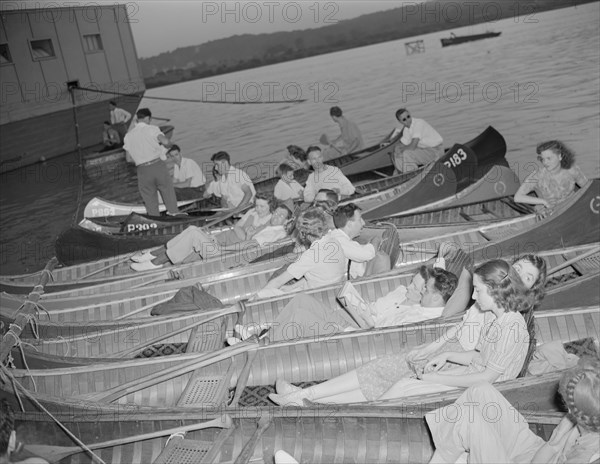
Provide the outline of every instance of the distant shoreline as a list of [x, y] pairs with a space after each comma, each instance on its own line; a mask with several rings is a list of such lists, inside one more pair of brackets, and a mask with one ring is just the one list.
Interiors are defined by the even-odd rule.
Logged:
[[[408, 12], [405, 7], [366, 15], [331, 26], [326, 26], [316, 29], [291, 32], [264, 34], [257, 36], [232, 37], [196, 46], [186, 47], [141, 60], [146, 88], [150, 89], [269, 65], [402, 39], [425, 34], [485, 23], [489, 23], [490, 29], [494, 28], [495, 22], [488, 22], [485, 13], [489, 6], [496, 8], [495, 20], [517, 17], [534, 20], [535, 14], [556, 9], [561, 9], [599, 1], [597, 0], [573, 0], [566, 4], [555, 0], [529, 0], [517, 2], [507, 2], [507, 8], [498, 8], [497, 3], [486, 0], [481, 3], [481, 11], [473, 10], [473, 17], [452, 21], [440, 15], [435, 22], [429, 21], [428, 13], [424, 11], [420, 17], [428, 20], [406, 20], [420, 15], [413, 10]], [[211, 58], [201, 62], [196, 66], [190, 66], [190, 49], [207, 49], [203, 54], [212, 53], [219, 56], [218, 61]], [[255, 48], [259, 55], [246, 59], [234, 54], [239, 49], [240, 42], [256, 42]], [[184, 67], [171, 66], [168, 72], [160, 71], [147, 78], [148, 68], [160, 66], [162, 61], [172, 63], [179, 60], [188, 64]], [[436, 2], [428, 2], [431, 12], [435, 8], [442, 12], [443, 4]], [[360, 35], [354, 34], [358, 23], [362, 26]], [[468, 2], [463, 6], [473, 5], [473, 2]], [[402, 29], [396, 26], [403, 23]]]

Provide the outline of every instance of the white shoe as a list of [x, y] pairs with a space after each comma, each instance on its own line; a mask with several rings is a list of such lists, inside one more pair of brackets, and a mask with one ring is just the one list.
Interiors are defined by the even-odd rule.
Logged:
[[238, 338], [234, 337], [228, 337], [226, 340], [227, 344], [230, 346], [232, 346], [242, 342], [242, 340]]
[[251, 337], [256, 335], [260, 339], [267, 334], [263, 334], [263, 331], [270, 330], [271, 324], [254, 324], [245, 325], [237, 324], [234, 327], [234, 331], [239, 335], [242, 340], [246, 340]]
[[297, 392], [302, 390], [302, 388], [295, 386], [288, 382], [284, 380], [280, 379], [278, 379], [275, 387], [278, 395], [286, 395], [292, 393]]
[[140, 263], [149, 261], [153, 260], [156, 256], [155, 256], [149, 251], [145, 251], [143, 252], [138, 252], [134, 254], [131, 258], [131, 261], [133, 261], [137, 263]]
[[293, 392], [289, 394], [284, 395], [278, 394], [273, 393], [268, 395], [268, 398], [276, 404], [282, 406], [289, 406], [304, 407], [305, 405], [304, 401], [305, 397], [303, 394], [303, 390], [299, 392]]
[[286, 452], [282, 450], [277, 450], [274, 456], [275, 464], [298, 464], [300, 463], [291, 456], [291, 455]]
[[130, 265], [131, 269], [135, 270], [136, 271], [143, 271], [161, 269], [163, 265], [156, 265], [154, 264], [150, 261], [144, 261], [146, 262], [137, 263], [133, 263]]

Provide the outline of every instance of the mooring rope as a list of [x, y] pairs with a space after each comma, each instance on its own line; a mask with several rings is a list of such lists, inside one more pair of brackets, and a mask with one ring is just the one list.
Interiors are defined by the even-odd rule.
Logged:
[[105, 464], [107, 463], [103, 460], [76, 436], [36, 399], [26, 388], [21, 385], [7, 368], [0, 363], [0, 367], [1, 373], [9, 378], [12, 384], [15, 395], [16, 396], [23, 411], [25, 410], [17, 390], [20, 389], [25, 396], [33, 403], [54, 420], [59, 427], [79, 446], [86, 452], [90, 454], [101, 464]]
[[142, 99], [142, 98], [154, 100], [169, 101], [181, 102], [198, 103], [221, 104], [231, 104], [235, 105], [252, 104], [279, 104], [302, 103], [308, 100], [306, 99], [275, 100], [259, 101], [221, 101], [223, 100], [216, 101], [200, 99], [185, 99], [170, 97], [158, 97], [145, 95], [141, 96], [133, 94], [126, 94], [114, 91], [105, 91], [97, 89], [76, 86], [72, 88], [80, 90], [98, 93], [116, 95], [124, 97]]

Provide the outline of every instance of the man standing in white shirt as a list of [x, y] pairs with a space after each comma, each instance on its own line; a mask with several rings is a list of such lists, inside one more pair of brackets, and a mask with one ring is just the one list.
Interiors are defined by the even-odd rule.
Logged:
[[124, 148], [134, 161], [137, 169], [138, 183], [138, 188], [143, 200], [148, 215], [159, 216], [158, 196], [156, 192], [160, 192], [167, 208], [168, 213], [174, 215], [178, 214], [177, 202], [172, 178], [166, 164], [161, 158], [163, 151], [163, 146], [170, 147], [172, 142], [163, 134], [157, 126], [150, 125], [151, 113], [148, 108], [142, 108], [137, 111], [137, 125], [124, 137]]
[[184, 200], [201, 198], [204, 193], [204, 187], [206, 180], [204, 175], [199, 165], [194, 160], [182, 157], [179, 145], [173, 144], [167, 153], [168, 160], [173, 163], [173, 182], [176, 194], [178, 200]]
[[422, 119], [412, 117], [406, 108], [401, 108], [396, 113], [396, 118], [401, 125], [393, 132], [390, 139], [393, 139], [398, 133], [402, 132], [401, 143], [396, 147], [393, 159], [396, 170], [400, 172], [407, 172], [415, 170], [419, 167], [435, 161], [443, 156], [444, 152], [442, 137], [432, 126]]
[[251, 204], [256, 193], [254, 186], [249, 176], [244, 171], [237, 169], [231, 165], [230, 156], [227, 152], [221, 151], [211, 156], [218, 178], [209, 184], [204, 194], [205, 198], [211, 195], [221, 198], [222, 205], [227, 208], [240, 210]]
[[121, 141], [122, 139], [123, 141], [128, 129], [128, 124], [131, 120], [132, 116], [129, 112], [123, 109], [118, 107], [115, 101], [109, 101], [110, 115], [110, 122], [112, 126], [119, 133]]
[[352, 195], [355, 191], [355, 187], [341, 171], [339, 168], [324, 164], [322, 153], [320, 148], [316, 146], [310, 146], [307, 151], [307, 157], [309, 164], [313, 167], [314, 172], [310, 174], [306, 182], [304, 193], [304, 201], [309, 203], [313, 201], [317, 192], [322, 189], [327, 189], [335, 191], [340, 196], [347, 196]]

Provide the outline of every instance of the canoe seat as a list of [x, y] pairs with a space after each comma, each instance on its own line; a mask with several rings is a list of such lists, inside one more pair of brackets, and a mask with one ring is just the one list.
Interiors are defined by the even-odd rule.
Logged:
[[229, 360], [229, 366], [225, 374], [207, 374], [205, 370], [200, 368], [194, 371], [178, 401], [176, 406], [187, 407], [196, 407], [200, 406], [217, 407], [225, 406], [226, 402], [229, 397], [229, 391], [230, 383], [234, 370], [234, 363]]
[[156, 460], [153, 461], [153, 464], [191, 464], [205, 462], [203, 460], [210, 450], [213, 443], [201, 441], [185, 439], [178, 436], [171, 438]]
[[222, 317], [194, 327], [191, 332], [186, 351], [187, 353], [196, 352], [211, 352], [223, 347], [223, 340], [225, 339], [226, 327], [226, 318]]
[[486, 240], [491, 241], [499, 241], [504, 239], [513, 237], [523, 230], [522, 224], [512, 224], [503, 227], [497, 228], [492, 228], [479, 232]]
[[571, 266], [581, 275], [585, 275], [600, 269], [600, 253], [596, 253], [596, 254], [586, 257], [576, 262]]

